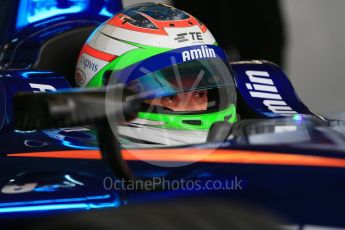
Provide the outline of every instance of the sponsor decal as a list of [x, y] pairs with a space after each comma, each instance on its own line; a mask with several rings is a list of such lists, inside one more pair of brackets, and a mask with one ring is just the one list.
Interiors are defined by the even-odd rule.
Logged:
[[43, 92], [56, 91], [56, 88], [53, 86], [45, 84], [29, 83], [30, 87], [35, 90], [32, 91], [35, 92]]
[[245, 72], [249, 79], [251, 83], [246, 83], [246, 87], [249, 91], [250, 95], [254, 98], [259, 98], [264, 99], [262, 103], [267, 107], [267, 109], [274, 113], [283, 115], [292, 114], [297, 114], [297, 112], [292, 109], [284, 100], [278, 90], [273, 81], [270, 77], [269, 73], [265, 71], [253, 71], [249, 70]]
[[75, 74], [75, 80], [77, 85], [82, 86], [86, 86], [91, 79], [107, 64], [109, 63], [109, 62], [96, 58], [92, 56], [87, 53], [83, 53], [78, 60], [78, 63], [77, 68]]
[[86, 77], [84, 71], [83, 71], [79, 68], [77, 68], [75, 82], [76, 80], [76, 84], [80, 86], [84, 85], [85, 81], [86, 81]]
[[216, 56], [215, 50], [206, 46], [201, 46], [201, 48], [199, 48], [183, 51], [182, 54], [183, 61], [187, 61], [204, 58], [210, 58], [208, 57], [215, 58]]
[[86, 57], [84, 56], [82, 56], [81, 59], [81, 65], [85, 71], [85, 69], [89, 69], [95, 72], [98, 71], [98, 64], [95, 63]]
[[179, 43], [190, 41], [203, 41], [203, 37], [201, 32], [190, 32], [188, 33], [180, 33], [175, 35], [177, 36], [173, 39]]

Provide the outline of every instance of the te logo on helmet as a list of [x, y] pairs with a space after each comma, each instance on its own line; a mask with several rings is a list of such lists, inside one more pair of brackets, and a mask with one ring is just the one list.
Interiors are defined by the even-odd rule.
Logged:
[[181, 33], [177, 34], [175, 38], [173, 39], [179, 43], [186, 42], [191, 40], [196, 41], [203, 41], [203, 37], [201, 32], [191, 32], [187, 33]]

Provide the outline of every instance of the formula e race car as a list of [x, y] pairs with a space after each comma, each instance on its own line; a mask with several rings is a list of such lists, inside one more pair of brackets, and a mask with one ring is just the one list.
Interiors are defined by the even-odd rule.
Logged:
[[[141, 99], [136, 91], [121, 84], [97, 88], [75, 88], [75, 67], [84, 43], [93, 30], [123, 7], [119, 1], [97, 1], [85, 0], [55, 1], [23, 0], [5, 1], [2, 7], [2, 18], [0, 62], [0, 143], [1, 149], [0, 172], [0, 212], [1, 226], [18, 229], [57, 228], [74, 226], [86, 229], [107, 229], [113, 226], [125, 229], [144, 228], [156, 229], [169, 228], [195, 228], [274, 229], [280, 227], [290, 229], [314, 229], [345, 228], [345, 218], [342, 210], [345, 205], [345, 121], [325, 118], [309, 110], [298, 97], [288, 78], [279, 67], [269, 61], [257, 60], [230, 62], [232, 77], [237, 96], [237, 111], [233, 115], [234, 121], [216, 120], [205, 132], [197, 128], [191, 132], [170, 131], [158, 136], [155, 126], [159, 121], [143, 124], [139, 114], [148, 99]], [[183, 49], [183, 61], [197, 59], [193, 54], [200, 53], [199, 58], [211, 57], [218, 54], [217, 48], [210, 46], [193, 46], [190, 50]], [[123, 134], [127, 127], [122, 124], [134, 120], [130, 127], [150, 130], [142, 135], [140, 144], [134, 137]], [[180, 120], [190, 127], [200, 127], [201, 123], [192, 119]], [[92, 69], [97, 67], [84, 58], [82, 64]], [[84, 74], [80, 73], [77, 80], [84, 81]], [[185, 39], [179, 35], [177, 42]], [[207, 134], [200, 139], [199, 133]], [[168, 146], [162, 139], [169, 140]]]

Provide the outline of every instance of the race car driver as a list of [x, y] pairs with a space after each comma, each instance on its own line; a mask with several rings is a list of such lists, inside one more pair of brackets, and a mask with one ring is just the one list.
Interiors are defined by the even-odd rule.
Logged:
[[226, 121], [232, 123], [236, 121], [236, 90], [228, 60], [225, 53], [218, 45], [207, 27], [191, 15], [183, 11], [167, 5], [152, 3], [141, 3], [130, 7], [117, 14], [101, 25], [89, 36], [79, 55], [76, 71], [76, 84], [82, 87], [98, 87], [120, 83], [135, 91], [137, 96], [143, 101], [143, 108], [134, 121], [119, 127], [119, 133], [125, 144], [138, 146], [155, 145], [178, 145], [205, 142], [208, 130], [216, 121]]

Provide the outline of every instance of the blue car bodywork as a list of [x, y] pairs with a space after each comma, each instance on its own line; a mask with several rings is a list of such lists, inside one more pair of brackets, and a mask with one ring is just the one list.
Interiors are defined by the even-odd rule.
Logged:
[[[290, 220], [289, 224], [345, 227], [345, 221], [343, 213], [345, 188], [345, 140], [341, 121], [328, 120], [310, 111], [299, 99], [286, 75], [273, 63], [262, 61], [231, 62], [239, 97], [239, 113], [242, 119], [262, 118], [254, 123], [249, 121], [238, 126], [238, 131], [233, 139], [218, 144], [217, 151], [228, 153], [229, 157], [216, 160], [202, 161], [180, 168], [164, 168], [148, 164], [139, 160], [129, 160], [129, 164], [135, 174], [153, 177], [157, 175], [172, 179], [201, 180], [218, 180], [223, 181], [236, 177], [243, 182], [242, 190], [206, 190], [200, 189], [182, 190], [163, 190], [147, 192], [109, 188], [105, 183], [116, 179], [116, 176], [100, 156], [95, 136], [89, 128], [70, 128], [50, 130], [37, 130], [27, 131], [15, 130], [13, 123], [13, 96], [18, 92], [45, 92], [72, 88], [72, 77], [59, 73], [54, 69], [37, 70], [37, 66], [43, 66], [44, 53], [43, 48], [56, 37], [81, 28], [95, 28], [122, 7], [118, 1], [99, 1], [94, 5], [90, 5], [88, 0], [72, 1], [48, 1], [52, 12], [45, 10], [46, 17], [39, 18], [39, 1], [28, 0], [26, 1], [12, 1], [8, 8], [12, 15], [7, 18], [7, 29], [2, 34], [0, 84], [0, 121], [1, 125], [0, 146], [1, 151], [0, 170], [0, 218], [12, 219], [78, 210], [113, 207], [199, 195], [225, 197], [229, 199], [243, 200], [247, 203], [261, 206]], [[293, 126], [300, 127], [292, 136], [299, 134], [295, 139], [290, 136], [280, 136], [271, 132], [252, 131], [278, 126]], [[188, 146], [188, 151], [193, 152], [214, 147], [215, 143]], [[256, 134], [266, 134], [267, 143], [262, 143]], [[244, 154], [241, 159], [235, 158], [236, 154]], [[292, 118], [284, 119], [282, 115], [292, 115]], [[59, 62], [64, 62], [64, 57], [58, 57]], [[165, 150], [173, 153], [174, 149]]]

